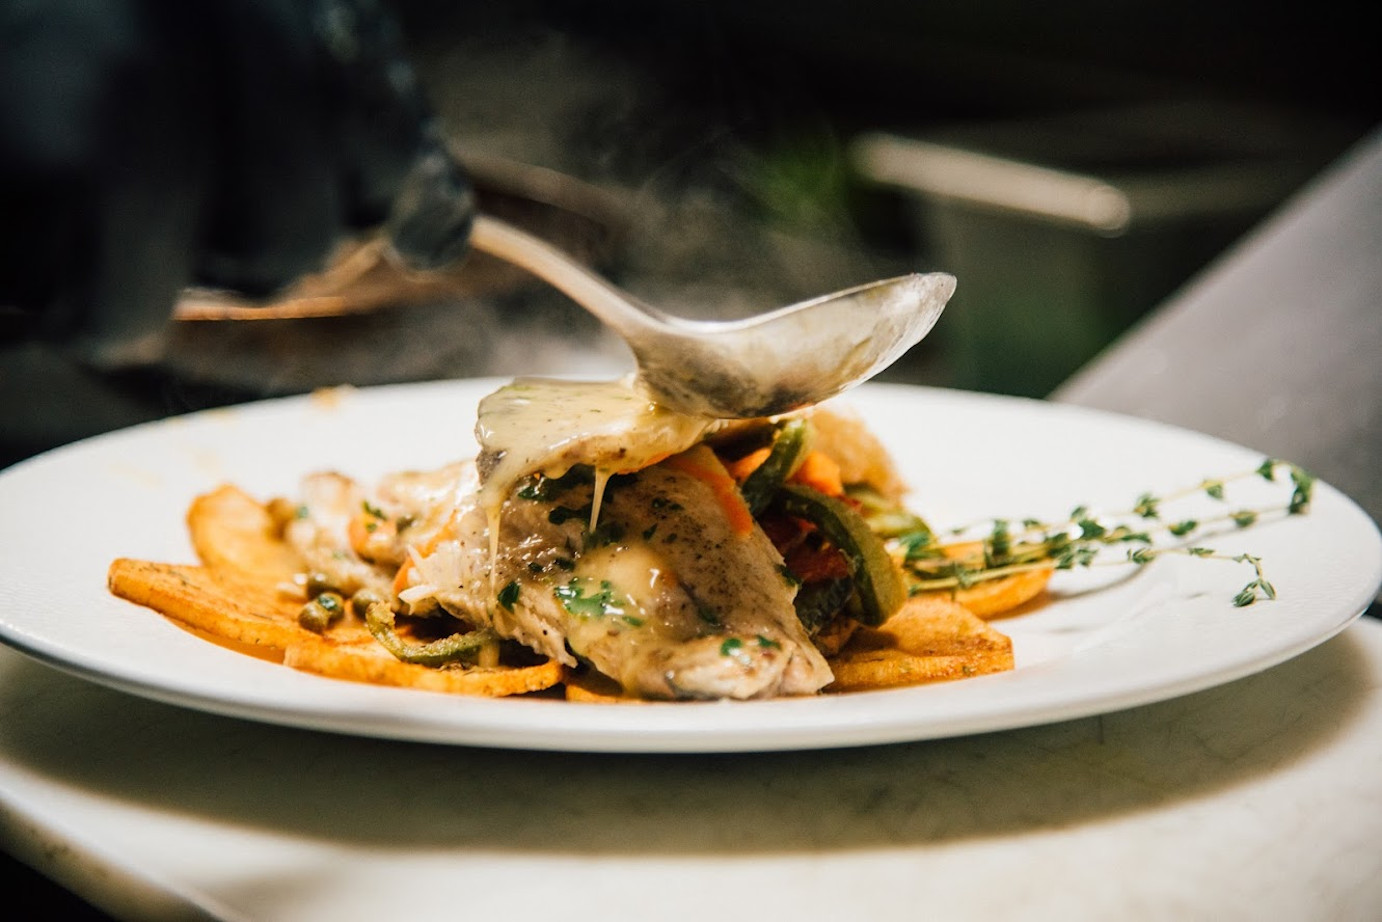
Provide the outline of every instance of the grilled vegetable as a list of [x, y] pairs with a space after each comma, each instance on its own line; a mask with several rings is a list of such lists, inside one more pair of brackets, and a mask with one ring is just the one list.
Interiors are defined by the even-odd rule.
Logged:
[[809, 445], [809, 427], [805, 421], [798, 419], [786, 423], [777, 433], [767, 457], [744, 479], [740, 489], [751, 512], [756, 516], [766, 508], [779, 488], [784, 485], [806, 455]]
[[871, 530], [863, 517], [848, 503], [801, 485], [787, 484], [778, 489], [771, 504], [785, 514], [810, 522], [845, 555], [857, 592], [860, 608], [858, 620], [872, 627], [881, 624], [901, 607], [907, 596], [907, 591], [899, 572], [881, 539]]
[[451, 635], [438, 640], [424, 643], [409, 643], [396, 634], [394, 613], [388, 604], [380, 602], [369, 606], [366, 615], [366, 625], [376, 640], [397, 658], [405, 662], [435, 667], [469, 658], [474, 658], [485, 645], [496, 642], [499, 638], [492, 630], [485, 628]]

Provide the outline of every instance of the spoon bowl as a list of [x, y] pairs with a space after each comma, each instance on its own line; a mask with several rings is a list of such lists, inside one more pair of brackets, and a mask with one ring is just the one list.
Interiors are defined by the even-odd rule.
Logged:
[[924, 337], [935, 324], [955, 288], [955, 277], [944, 273], [912, 274], [862, 285], [744, 319], [723, 321], [693, 320], [671, 316], [641, 302], [541, 240], [488, 216], [476, 218], [471, 240], [473, 248], [516, 264], [558, 288], [620, 334], [634, 354], [640, 380], [660, 403], [679, 412], [715, 418], [755, 418], [793, 411], [833, 397], [879, 373]]

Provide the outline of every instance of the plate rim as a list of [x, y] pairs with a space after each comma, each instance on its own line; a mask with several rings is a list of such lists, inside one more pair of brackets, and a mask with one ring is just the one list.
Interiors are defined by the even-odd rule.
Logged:
[[[1364, 613], [1382, 584], [1382, 537], [1375, 522], [1351, 499], [1327, 483], [1318, 482], [1316, 497], [1355, 519], [1370, 543], [1369, 572], [1360, 576], [1349, 598], [1337, 600], [1329, 619], [1269, 652], [1198, 677], [1180, 677], [1093, 700], [1026, 704], [1002, 713], [964, 714], [919, 725], [883, 709], [871, 718], [865, 704], [881, 700], [903, 704], [918, 693], [954, 697], [953, 686], [1012, 684], [1024, 670], [935, 685], [799, 699], [748, 702], [650, 703], [616, 707], [641, 716], [588, 721], [582, 708], [595, 708], [607, 716], [612, 706], [553, 701], [462, 699], [466, 719], [400, 719], [388, 709], [400, 696], [431, 696], [455, 702], [455, 696], [409, 689], [382, 688], [298, 673], [324, 690], [303, 704], [266, 701], [246, 692], [230, 698], [146, 678], [109, 663], [75, 660], [61, 652], [61, 646], [12, 622], [6, 605], [0, 608], [0, 641], [29, 657], [66, 673], [138, 696], [224, 716], [321, 731], [422, 742], [521, 749], [627, 753], [777, 751], [832, 748], [944, 738], [1045, 724], [1150, 704], [1224, 684], [1280, 664], [1338, 635]], [[322, 397], [314, 392], [174, 416], [98, 435], [25, 459], [0, 472], [0, 496], [15, 482], [57, 463], [79, 463], [88, 454], [203, 421], [229, 411], [243, 415], [301, 411]], [[1140, 430], [1259, 455], [1254, 449], [1175, 425], [1077, 405], [921, 385], [872, 382], [858, 389], [864, 395], [914, 398], [928, 396], [1005, 408], [1040, 407], [1036, 412], [1087, 421], [1115, 419]], [[484, 377], [344, 389], [371, 402], [426, 392], [438, 394], [492, 388], [510, 378]], [[575, 709], [566, 720], [528, 719], [531, 707]], [[670, 728], [653, 716], [669, 709], [683, 715]], [[8, 578], [0, 588], [0, 602], [14, 603]], [[832, 718], [800, 718], [805, 707]], [[743, 718], [743, 714], [764, 715], [772, 724]], [[863, 703], [857, 708], [828, 703], [845, 701]], [[534, 726], [547, 726], [546, 735], [534, 735]]]

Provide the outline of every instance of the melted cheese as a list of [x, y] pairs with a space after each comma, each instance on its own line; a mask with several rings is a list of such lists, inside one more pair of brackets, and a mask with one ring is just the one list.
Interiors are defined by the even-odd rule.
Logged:
[[592, 382], [523, 377], [485, 397], [479, 406], [476, 435], [480, 445], [481, 502], [493, 520], [518, 482], [535, 473], [557, 478], [581, 463], [595, 468], [597, 489], [593, 510], [598, 511], [604, 484], [611, 475], [639, 470], [697, 443], [716, 425], [717, 420], [677, 413], [659, 405], [630, 377], [616, 381]]

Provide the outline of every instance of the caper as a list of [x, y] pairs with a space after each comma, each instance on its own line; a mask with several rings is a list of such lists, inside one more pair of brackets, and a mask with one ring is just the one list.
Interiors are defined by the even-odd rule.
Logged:
[[344, 600], [338, 593], [328, 591], [318, 595], [299, 610], [298, 621], [301, 626], [316, 633], [322, 633], [344, 614]]
[[315, 598], [324, 593], [331, 592], [337, 592], [338, 588], [330, 576], [320, 571], [314, 571], [307, 574], [305, 588], [309, 598]]

